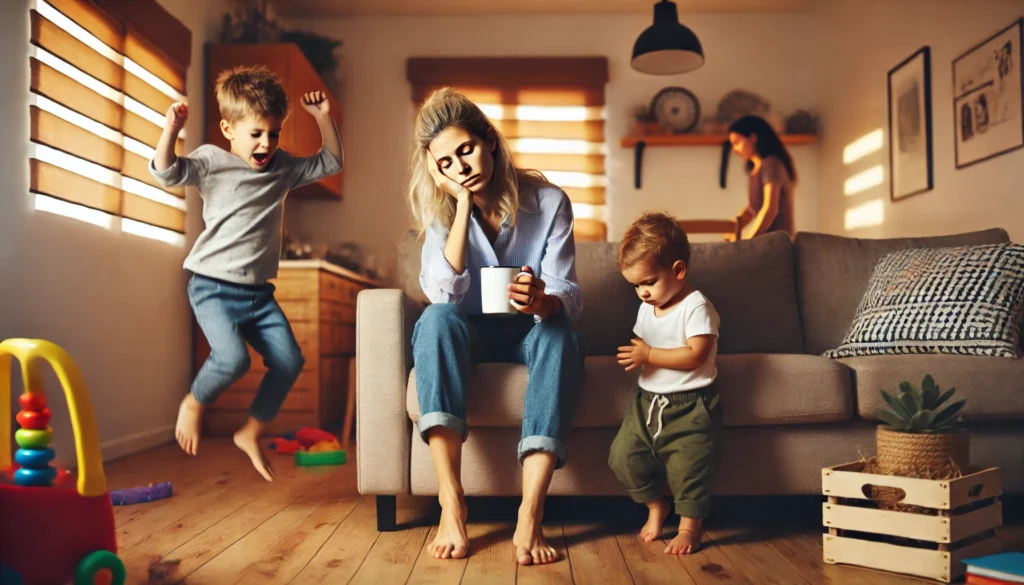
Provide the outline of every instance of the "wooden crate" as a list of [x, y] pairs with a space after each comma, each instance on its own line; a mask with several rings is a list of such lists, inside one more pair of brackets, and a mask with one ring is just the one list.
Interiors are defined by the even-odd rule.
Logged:
[[[995, 531], [1002, 523], [1002, 509], [999, 497], [1002, 493], [1001, 472], [996, 468], [986, 469], [954, 480], [931, 480], [863, 473], [863, 461], [822, 469], [822, 490], [828, 501], [823, 503], [823, 522], [829, 532], [823, 535], [824, 561], [831, 564], [847, 564], [929, 578], [948, 583], [963, 576], [965, 569], [961, 560], [1000, 552], [1001, 546]], [[900, 503], [926, 509], [920, 513], [880, 509], [870, 496], [872, 487], [898, 488], [905, 494]]]

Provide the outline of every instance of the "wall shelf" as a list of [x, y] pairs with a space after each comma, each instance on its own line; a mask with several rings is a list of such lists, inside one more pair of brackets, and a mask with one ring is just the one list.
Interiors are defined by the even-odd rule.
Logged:
[[[646, 147], [663, 147], [667, 146], [682, 147], [720, 147], [723, 143], [728, 141], [728, 135], [724, 134], [657, 134], [642, 136], [626, 136], [621, 139], [621, 147], [626, 148], [635, 148], [635, 164], [634, 185], [636, 189], [641, 189], [641, 174], [643, 154]], [[782, 142], [788, 146], [808, 145], [815, 144], [818, 138], [816, 135], [797, 134], [793, 135], [780, 135]]]

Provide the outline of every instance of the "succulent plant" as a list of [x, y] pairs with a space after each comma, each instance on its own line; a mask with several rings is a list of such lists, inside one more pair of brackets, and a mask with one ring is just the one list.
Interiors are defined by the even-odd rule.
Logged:
[[893, 411], [879, 409], [875, 412], [893, 431], [911, 433], [937, 433], [952, 432], [958, 429], [958, 421], [953, 416], [964, 406], [966, 399], [950, 404], [940, 411], [939, 407], [948, 401], [955, 393], [954, 387], [941, 394], [931, 375], [925, 375], [920, 390], [906, 380], [899, 385], [899, 393], [894, 397], [883, 389], [880, 394]]

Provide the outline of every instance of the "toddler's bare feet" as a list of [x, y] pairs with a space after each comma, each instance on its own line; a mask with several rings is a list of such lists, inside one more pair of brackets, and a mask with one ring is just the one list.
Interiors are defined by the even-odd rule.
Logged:
[[702, 520], [682, 517], [680, 521], [679, 530], [677, 536], [672, 539], [665, 550], [666, 554], [680, 555], [696, 553], [700, 549], [702, 529]]
[[235, 445], [247, 455], [249, 456], [254, 467], [267, 481], [273, 481], [273, 471], [258, 442], [263, 426], [260, 422], [250, 417], [244, 426], [235, 433], [233, 437]]
[[521, 565], [549, 564], [558, 560], [558, 552], [547, 543], [543, 535], [541, 521], [542, 509], [538, 510], [537, 515], [521, 509], [516, 530], [513, 537], [517, 562]]
[[432, 543], [428, 547], [428, 551], [437, 559], [459, 559], [464, 558], [468, 555], [469, 541], [466, 526], [468, 512], [463, 495], [459, 493], [450, 495], [443, 494], [438, 496], [442, 509], [437, 535]]
[[189, 393], [181, 402], [175, 429], [175, 437], [182, 450], [191, 455], [197, 455], [198, 445], [201, 434], [201, 424], [204, 407]]
[[660, 498], [646, 503], [649, 510], [649, 516], [647, 521], [641, 530], [640, 535], [642, 540], [647, 543], [652, 542], [661, 538], [662, 531], [664, 522], [670, 510], [669, 503], [665, 500]]

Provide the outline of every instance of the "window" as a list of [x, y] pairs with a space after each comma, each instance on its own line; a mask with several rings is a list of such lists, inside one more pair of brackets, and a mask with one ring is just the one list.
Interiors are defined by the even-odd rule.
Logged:
[[[31, 143], [29, 148], [30, 186], [37, 210], [62, 214], [109, 229], [118, 224], [120, 231], [183, 246], [186, 208], [183, 189], [162, 189], [147, 170], [160, 135], [166, 110], [174, 101], [184, 101], [185, 76], [191, 41], [189, 31], [151, 0], [36, 0], [30, 13], [32, 32], [29, 50]], [[164, 29], [154, 36], [173, 40], [158, 46], [148, 40], [146, 31], [156, 25]], [[183, 140], [178, 140], [178, 154], [183, 152]], [[181, 63], [182, 43], [187, 50]]]
[[418, 107], [437, 89], [446, 86], [454, 87], [478, 104], [507, 139], [520, 167], [538, 170], [567, 193], [573, 204], [576, 240], [605, 240], [607, 233], [605, 218], [605, 111], [604, 89], [608, 79], [607, 60], [603, 57], [576, 58], [411, 58], [407, 64], [407, 76], [412, 86], [413, 103]]

